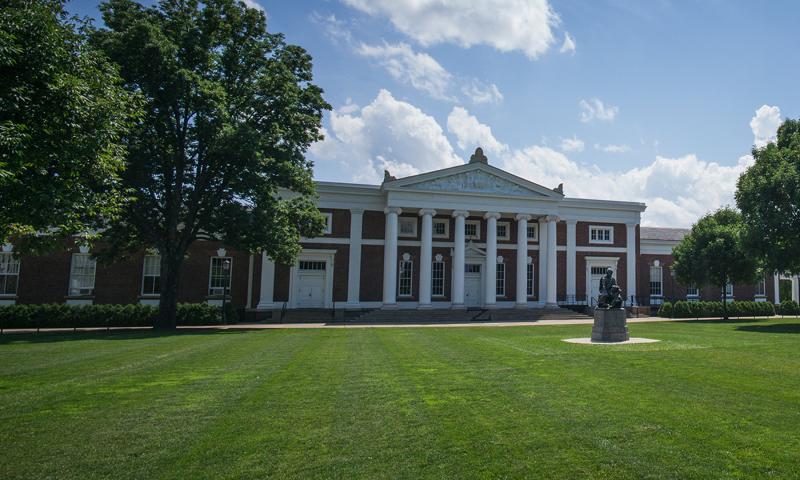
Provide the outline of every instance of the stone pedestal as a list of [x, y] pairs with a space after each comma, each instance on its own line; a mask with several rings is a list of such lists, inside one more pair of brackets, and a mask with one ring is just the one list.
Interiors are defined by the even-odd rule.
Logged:
[[594, 311], [594, 323], [591, 336], [591, 341], [596, 342], [621, 342], [629, 340], [629, 335], [626, 318], [626, 311], [623, 309], [608, 309], [596, 308]]

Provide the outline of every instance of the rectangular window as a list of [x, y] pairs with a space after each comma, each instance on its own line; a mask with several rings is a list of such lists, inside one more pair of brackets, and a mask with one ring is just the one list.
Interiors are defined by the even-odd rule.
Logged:
[[602, 266], [594, 266], [590, 268], [591, 275], [605, 275], [607, 271], [610, 267]]
[[598, 243], [609, 244], [613, 243], [613, 227], [605, 226], [590, 226], [589, 229], [590, 243]]
[[412, 296], [413, 265], [411, 261], [404, 260], [400, 262], [399, 269], [399, 296]]
[[761, 275], [756, 285], [756, 291], [755, 296], [758, 297], [765, 297], [766, 295], [766, 280], [765, 276]]
[[465, 223], [465, 238], [468, 240], [472, 239], [475, 240], [480, 239], [480, 221], [474, 220], [466, 220]]
[[689, 297], [699, 297], [699, 291], [697, 286], [695, 285], [688, 285], [686, 289], [686, 296]]
[[90, 254], [74, 253], [72, 256], [68, 295], [73, 296], [83, 296], [92, 295], [95, 284], [96, 264], [96, 259], [92, 258]]
[[14, 256], [14, 254], [9, 252], [0, 253], [0, 295], [16, 295], [17, 291], [20, 266], [20, 260]]
[[434, 219], [432, 225], [433, 237], [438, 238], [448, 238], [449, 234], [449, 221], [446, 219]]
[[650, 267], [650, 280], [649, 284], [650, 288], [650, 295], [659, 297], [663, 295], [662, 272], [662, 267], [654, 265]]
[[146, 255], [144, 258], [143, 279], [142, 286], [142, 295], [160, 295], [160, 255]]
[[326, 262], [322, 261], [304, 261], [302, 260], [298, 262], [298, 266], [299, 270], [326, 270]]
[[498, 240], [510, 240], [510, 226], [509, 222], [497, 222], [497, 233], [496, 235]]
[[209, 289], [209, 295], [222, 295], [229, 291], [232, 271], [232, 257], [212, 257], [211, 259]]
[[505, 295], [505, 265], [502, 263], [498, 263], [496, 269], [496, 296], [500, 297]]
[[434, 261], [432, 265], [431, 293], [432, 296], [444, 296], [445, 281], [444, 278], [444, 262], [440, 262]]
[[534, 286], [534, 267], [532, 263], [528, 263], [527, 266], [527, 281], [526, 279], [527, 296], [534, 296], [533, 284]]
[[465, 264], [465, 273], [480, 273], [481, 271], [481, 265], [479, 264]]
[[399, 235], [402, 236], [411, 237], [416, 236], [417, 228], [417, 219], [408, 217], [400, 217], [399, 220]]
[[726, 295], [729, 300], [733, 297], [734, 292], [732, 283], [728, 282], [726, 285], [725, 289]]
[[538, 238], [538, 223], [534, 223], [532, 224], [528, 224], [527, 229], [527, 236], [528, 240], [531, 240], [536, 241]]
[[331, 234], [332, 232], [332, 213], [328, 212], [322, 212], [322, 215], [325, 221], [325, 226], [323, 232], [323, 234]]

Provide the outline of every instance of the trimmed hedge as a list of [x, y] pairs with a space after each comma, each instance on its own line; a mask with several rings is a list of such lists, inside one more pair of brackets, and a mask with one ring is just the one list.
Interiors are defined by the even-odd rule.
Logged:
[[[94, 305], [38, 304], [20, 305], [0, 306], [0, 328], [67, 328], [152, 326], [158, 310], [155, 306], [137, 304], [119, 305], [106, 304]], [[186, 304], [177, 305], [177, 325], [205, 325], [222, 324], [221, 308], [203, 303]], [[235, 316], [228, 314], [228, 321], [236, 321]]]
[[[723, 317], [724, 313], [723, 304], [721, 301], [698, 301], [694, 302], [684, 301], [678, 301], [673, 304], [669, 302], [665, 302], [659, 307], [658, 316], [672, 318]], [[776, 314], [776, 308], [772, 303], [766, 302], [742, 301], [728, 302], [727, 309], [728, 317], [745, 317], [772, 316]]]
[[800, 305], [796, 302], [792, 300], [783, 300], [780, 305], [776, 308], [781, 315], [800, 315]]

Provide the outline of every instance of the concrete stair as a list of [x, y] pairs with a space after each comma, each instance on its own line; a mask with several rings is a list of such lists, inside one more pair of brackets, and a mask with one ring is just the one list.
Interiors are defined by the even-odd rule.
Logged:
[[355, 317], [340, 320], [349, 323], [456, 323], [479, 322], [515, 322], [528, 321], [586, 319], [592, 317], [563, 308], [549, 309], [540, 308], [520, 309], [509, 308], [507, 309], [478, 309], [456, 310], [445, 309], [415, 310], [410, 309], [374, 310]]

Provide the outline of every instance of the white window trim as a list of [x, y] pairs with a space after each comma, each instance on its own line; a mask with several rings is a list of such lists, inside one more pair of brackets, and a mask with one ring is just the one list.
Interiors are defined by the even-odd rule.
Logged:
[[687, 300], [691, 300], [698, 299], [700, 295], [700, 291], [699, 287], [694, 286], [694, 289], [696, 293], [692, 294], [688, 293], [691, 286], [687, 286], [686, 289], [686, 296]]
[[223, 259], [223, 263], [225, 259], [230, 260], [230, 266], [228, 276], [228, 285], [227, 289], [229, 294], [230, 293], [233, 275], [233, 258], [229, 256], [212, 256], [209, 261], [209, 271], [208, 294], [209, 296], [214, 295], [222, 295], [222, 293], [219, 294], [215, 293], [211, 293], [212, 288], [220, 289], [222, 287], [212, 287], [213, 273], [213, 265], [214, 259]]
[[[468, 240], [480, 240], [480, 220], [465, 220], [465, 239]], [[466, 225], [475, 225], [476, 227], [476, 234], [474, 235], [466, 235]]]
[[17, 297], [19, 290], [19, 280], [21, 268], [21, 262], [20, 258], [15, 258], [13, 252], [12, 248], [10, 244], [6, 244], [0, 254], [6, 256], [10, 259], [9, 263], [14, 263], [17, 265], [16, 269], [16, 273], [6, 273], [2, 275], [7, 276], [16, 276], [16, 289], [17, 293], [0, 293], [0, 298], [9, 299], [13, 299]]
[[[727, 297], [727, 301], [729, 302], [734, 300], [734, 293], [735, 293], [734, 289], [734, 285], [730, 282], [728, 282], [725, 287], [726, 291], [726, 295], [721, 295], [721, 299], [722, 301], [723, 297]], [[730, 287], [730, 291], [729, 295], [727, 292], [729, 286]]]
[[[589, 243], [596, 244], [606, 244], [606, 245], [614, 243], [614, 230], [615, 230], [613, 226], [601, 225], [589, 225]], [[592, 240], [592, 230], [609, 230], [609, 240]]]
[[[160, 254], [146, 254], [143, 260], [142, 274], [140, 290], [140, 296], [152, 298], [160, 297], [160, 293], [144, 293], [144, 286], [146, 275], [145, 276], [146, 260], [147, 257], [157, 257], [159, 260], [159, 291], [160, 289]], [[152, 276], [151, 274], [147, 276]]]
[[450, 223], [448, 219], [438, 219], [434, 218], [432, 221], [434, 226], [437, 224], [444, 224], [445, 227], [444, 234], [436, 234], [434, 229], [434, 233], [432, 234], [433, 238], [445, 238], [445, 239], [449, 238], [449, 225]]
[[[414, 277], [413, 276], [413, 261], [409, 258], [408, 260], [404, 259], [401, 259], [398, 264], [398, 280], [397, 287], [398, 297], [408, 298], [413, 296]], [[402, 263], [406, 263], [410, 264], [410, 272], [409, 293], [401, 293], [401, 282], [403, 270], [402, 267]]]
[[[398, 217], [398, 237], [417, 237], [417, 228], [418, 222], [416, 217]], [[401, 224], [404, 222], [409, 222], [413, 227], [412, 233], [403, 233], [402, 231]]]
[[[648, 272], [648, 293], [651, 298], [663, 298], [664, 290], [664, 270], [663, 266], [659, 265], [654, 265], [650, 264]], [[660, 286], [660, 293], [656, 294], [652, 293], [652, 286], [651, 286], [653, 282], [652, 277], [652, 268], [659, 268], [659, 279], [658, 283]]]
[[[431, 281], [431, 296], [439, 298], [445, 297], [446, 287], [446, 276], [445, 272], [446, 266], [444, 260], [438, 261], [434, 260], [432, 263], [432, 267], [431, 274], [432, 272]], [[434, 270], [433, 266], [437, 264], [442, 264], [442, 294], [433, 294], [433, 284], [434, 278], [433, 274]]]
[[497, 235], [497, 240], [510, 240], [510, 232], [511, 226], [510, 222], [504, 221], [499, 221], [498, 220], [497, 225], [499, 227], [503, 224], [506, 228], [506, 234], [503, 236]]
[[[536, 286], [535, 282], [536, 276], [536, 270], [535, 265], [531, 262], [526, 265], [526, 291], [527, 297], [534, 297], [536, 292]], [[527, 277], [527, 270], [529, 267], [531, 270], [530, 282]], [[527, 289], [529, 282], [531, 287], [530, 292], [531, 293], [527, 293]]]
[[[506, 270], [504, 262], [498, 262], [497, 265], [498, 267], [502, 265], [502, 279], [503, 293], [497, 293], [497, 274], [495, 280], [495, 292], [496, 298], [505, 298], [506, 294]], [[501, 270], [500, 268], [496, 268], [496, 272], [499, 272]]]
[[[529, 236], [527, 236], [528, 241], [538, 241], [539, 233], [539, 227], [538, 222], [536, 223], [529, 223], [527, 227], [528, 229], [533, 228], [534, 230], [534, 235], [533, 237]], [[526, 230], [526, 236], [528, 232]]]
[[92, 279], [91, 293], [84, 294], [79, 292], [74, 294], [72, 291], [72, 284], [74, 272], [75, 264], [76, 257], [85, 257], [91, 259], [91, 255], [87, 253], [78, 252], [76, 253], [72, 253], [71, 257], [70, 266], [70, 272], [68, 284], [68, 290], [67, 295], [71, 297], [84, 297], [93, 296], [95, 287], [96, 277], [96, 259], [95, 262], [95, 267], [93, 272]]
[[[758, 300], [767, 298], [766, 297], [767, 291], [767, 280], [766, 276], [762, 275], [760, 279], [756, 283], [756, 291], [754, 295], [754, 298]], [[758, 288], [762, 283], [763, 281], [763, 293], [758, 293]]]
[[332, 212], [321, 212], [321, 213], [325, 218], [326, 216], [326, 225], [323, 231], [323, 234], [331, 234], [332, 232], [332, 224], [333, 216]]

